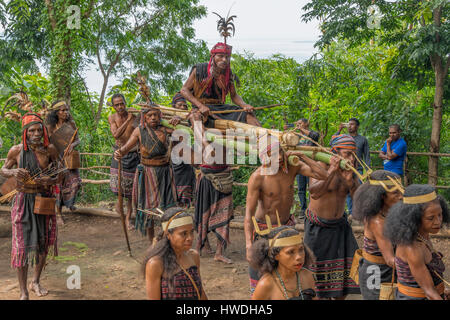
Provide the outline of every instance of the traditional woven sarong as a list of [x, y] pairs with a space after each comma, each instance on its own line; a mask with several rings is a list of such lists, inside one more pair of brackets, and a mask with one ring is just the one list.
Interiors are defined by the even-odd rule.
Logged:
[[[43, 254], [48, 254], [50, 247], [53, 246], [53, 254], [57, 257], [57, 231], [56, 216], [33, 214], [34, 208], [36, 193], [30, 193], [18, 192], [15, 197], [11, 211], [12, 233], [11, 267], [14, 268], [24, 267], [28, 264], [34, 265], [39, 263], [39, 256]], [[33, 151], [29, 149], [26, 151], [22, 149], [20, 156], [19, 168], [26, 168], [32, 176], [39, 172], [38, 161]], [[51, 193], [49, 190], [40, 194], [45, 197], [51, 197]]]
[[[250, 295], [252, 296], [256, 287], [258, 282], [262, 275], [259, 274], [258, 270], [253, 269], [250, 265], [247, 271], [249, 271], [250, 285]], [[291, 226], [295, 226], [295, 219], [294, 215], [291, 214], [289, 218], [286, 223], [281, 225]], [[264, 230], [268, 227], [266, 223], [265, 222], [261, 222], [257, 220], [257, 223], [260, 230]], [[253, 234], [253, 242], [257, 241], [260, 237], [264, 237], [257, 234], [254, 229]], [[276, 223], [271, 226], [274, 228], [278, 227], [278, 223], [277, 225]]]
[[[149, 209], [161, 208], [163, 210], [176, 205], [177, 198], [176, 194], [175, 183], [171, 166], [169, 161], [162, 162], [161, 165], [155, 166], [140, 164], [137, 169], [134, 177], [132, 197], [133, 206], [136, 210], [135, 228], [140, 231], [145, 235], [149, 227], [153, 226], [153, 219], [151, 215], [142, 212], [138, 209], [150, 210]], [[141, 143], [142, 163], [155, 158], [167, 155], [168, 149], [166, 145], [161, 142], [152, 129], [146, 129], [140, 125]]]
[[[63, 205], [69, 208], [75, 204], [77, 194], [81, 186], [81, 179], [78, 169], [70, 169], [63, 172], [63, 179], [62, 183], [55, 186], [56, 200], [57, 206], [62, 207]], [[63, 125], [54, 131], [50, 138], [50, 142], [54, 145], [58, 152], [61, 160], [67, 147], [76, 129], [75, 123], [72, 121], [63, 123]]]
[[[132, 151], [128, 153], [128, 154], [121, 158], [122, 168], [122, 175], [121, 180], [122, 190], [122, 196], [131, 200], [132, 196], [133, 184], [136, 169], [139, 163], [139, 155], [137, 151]], [[112, 192], [116, 195], [118, 195], [118, 161], [114, 159], [114, 155], [111, 160], [110, 177], [110, 187]], [[118, 149], [118, 146], [114, 146], [114, 151]]]
[[196, 178], [193, 167], [191, 165], [183, 163], [177, 164], [172, 163], [172, 167], [175, 181], [177, 196], [179, 205], [184, 206], [189, 208], [191, 206], [193, 199], [193, 191], [195, 187]]
[[[161, 277], [161, 300], [198, 300], [197, 292], [192, 282], [182, 269], [173, 276], [172, 283], [172, 288], [170, 288], [169, 279], [165, 277]], [[191, 266], [185, 270], [190, 274], [194, 281], [198, 289], [201, 295], [202, 289], [202, 285], [200, 276], [198, 270], [197, 266]]]
[[354, 236], [352, 230], [345, 217], [339, 219], [331, 220], [324, 219], [319, 217], [310, 210], [308, 208], [305, 213], [306, 218], [305, 221], [304, 242], [313, 252], [316, 258], [316, 262], [311, 267], [311, 271], [315, 274], [317, 293], [319, 298], [341, 297], [348, 294], [360, 294], [359, 286], [350, 278], [350, 273], [354, 252], [358, 249], [358, 245]]
[[[408, 263], [397, 257], [395, 257], [395, 263], [397, 275], [398, 288], [396, 291], [396, 300], [427, 300], [427, 298], [412, 274]], [[445, 266], [442, 259], [442, 254], [438, 252], [432, 252], [432, 259], [426, 266], [429, 271], [435, 287], [443, 299], [444, 297], [444, 284], [442, 280], [445, 270]], [[440, 277], [435, 274], [436, 271]]]
[[364, 300], [379, 300], [380, 288], [380, 283], [387, 283], [392, 281], [392, 268], [385, 263], [383, 257], [375, 240], [364, 237], [364, 244], [363, 246], [364, 254], [370, 254], [366, 258], [362, 258], [359, 263], [359, 286]]
[[216, 168], [209, 168], [201, 167], [201, 176], [200, 174], [197, 181], [196, 192], [195, 223], [198, 234], [198, 241], [202, 241], [200, 248], [203, 248], [209, 232], [213, 231], [225, 249], [229, 242], [229, 223], [233, 218], [233, 204], [232, 193], [227, 194], [217, 191], [212, 184], [203, 174], [213, 174], [222, 172], [228, 169], [228, 166], [223, 166]]
[[76, 198], [77, 194], [81, 186], [81, 180], [78, 169], [72, 169], [64, 171], [63, 175], [63, 179], [62, 183], [56, 186], [56, 200], [57, 206], [62, 207], [63, 205], [69, 208], [75, 205]]

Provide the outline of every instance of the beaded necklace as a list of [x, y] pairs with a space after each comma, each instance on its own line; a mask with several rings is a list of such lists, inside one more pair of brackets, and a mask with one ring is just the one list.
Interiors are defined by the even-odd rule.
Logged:
[[275, 269], [275, 272], [280, 282], [283, 289], [283, 293], [287, 301], [289, 298], [287, 291], [291, 292], [292, 293], [296, 293], [298, 290], [300, 294], [302, 300], [304, 300], [304, 299], [300, 282], [300, 279], [298, 275], [298, 272], [296, 272], [297, 286], [295, 290], [288, 290], [285, 285], [283, 280], [277, 269]]

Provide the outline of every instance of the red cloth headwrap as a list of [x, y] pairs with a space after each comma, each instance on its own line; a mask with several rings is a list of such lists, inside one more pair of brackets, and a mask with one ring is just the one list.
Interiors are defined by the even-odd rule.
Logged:
[[[207, 70], [208, 75], [207, 79], [210, 80], [212, 77], [211, 73], [211, 69], [213, 61], [214, 56], [219, 53], [222, 54], [231, 55], [232, 51], [232, 47], [224, 43], [217, 43], [210, 51], [211, 55]], [[231, 72], [230, 65], [228, 65], [224, 76], [221, 76], [220, 79], [216, 79], [220, 88], [222, 89], [222, 94], [221, 101], [224, 102], [227, 94], [230, 90], [230, 80]], [[205, 91], [209, 94], [212, 86], [212, 81], [210, 81]], [[219, 83], [222, 82], [222, 84]]]
[[28, 150], [27, 143], [27, 131], [29, 127], [35, 124], [41, 124], [43, 128], [44, 141], [44, 145], [46, 148], [49, 144], [49, 141], [47, 129], [39, 113], [36, 113], [30, 112], [25, 114], [22, 118], [22, 129], [23, 133], [22, 137], [24, 150]]

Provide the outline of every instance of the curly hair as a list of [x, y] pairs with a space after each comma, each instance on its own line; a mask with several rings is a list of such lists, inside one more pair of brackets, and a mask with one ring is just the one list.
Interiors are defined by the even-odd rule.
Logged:
[[[271, 250], [269, 247], [269, 243], [268, 239], [272, 239], [281, 231], [286, 230], [277, 238], [279, 239], [299, 234], [299, 232], [292, 227], [288, 226], [281, 226], [276, 228], [275, 228], [268, 234], [268, 238], [262, 238], [258, 240], [253, 243], [250, 249], [250, 260], [249, 264], [253, 269], [258, 270], [261, 275], [265, 273], [270, 273], [277, 268], [278, 262], [275, 258], [280, 252], [282, 249], [282, 247], [273, 247]], [[310, 266], [315, 259], [313, 254], [311, 250], [304, 243], [305, 257], [304, 266]]]
[[[58, 117], [57, 112], [58, 114], [59, 109], [55, 109], [48, 114], [46, 118], [46, 122], [47, 126], [51, 127], [55, 127], [58, 122]], [[53, 102], [50, 108], [53, 108], [56, 104], [60, 102], [64, 102], [66, 100], [58, 100], [54, 102]], [[69, 111], [69, 116], [67, 120], [65, 121], [69, 121], [72, 120], [72, 117]]]
[[[356, 220], [368, 222], [371, 219], [378, 214], [383, 207], [384, 203], [384, 197], [387, 192], [381, 185], [373, 185], [367, 182], [358, 187], [353, 197], [353, 208], [352, 215]], [[381, 170], [376, 170], [370, 175], [370, 179], [375, 180], [389, 180], [388, 176], [396, 179], [400, 179], [400, 176], [397, 174], [389, 171]]]
[[[424, 211], [431, 202], [416, 204], [406, 204], [402, 200], [391, 207], [384, 226], [384, 235], [395, 245], [408, 245], [413, 243], [416, 238], [417, 234], [422, 222], [422, 218]], [[405, 190], [404, 197], [418, 196], [428, 194], [436, 190], [432, 185], [422, 185], [414, 184], [409, 186]], [[450, 221], [447, 203], [444, 198], [439, 195], [437, 197], [433, 202], [439, 202], [442, 209], [443, 224], [448, 224]]]

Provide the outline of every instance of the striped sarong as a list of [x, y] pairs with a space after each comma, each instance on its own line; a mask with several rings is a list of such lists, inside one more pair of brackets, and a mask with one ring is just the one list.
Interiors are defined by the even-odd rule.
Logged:
[[198, 241], [201, 241], [200, 249], [203, 248], [207, 238], [207, 234], [212, 231], [214, 233], [225, 249], [230, 240], [229, 239], [229, 223], [233, 218], [233, 202], [232, 193], [226, 194], [219, 191], [214, 188], [210, 180], [203, 176], [204, 173], [209, 174], [218, 173], [228, 169], [228, 165], [218, 169], [201, 167], [202, 174], [198, 177], [196, 192], [195, 223], [198, 234]]
[[[133, 183], [136, 169], [140, 161], [139, 155], [137, 151], [132, 151], [127, 154], [121, 158], [122, 170], [121, 184], [122, 186], [122, 193], [123, 197], [130, 199], [132, 198]], [[118, 195], [118, 161], [112, 157], [110, 171], [110, 187], [112, 192], [116, 195]], [[114, 151], [118, 149], [118, 147], [114, 145]]]
[[[38, 264], [40, 255], [47, 255], [51, 246], [53, 246], [53, 254], [57, 257], [57, 231], [56, 216], [34, 214], [34, 209], [36, 193], [28, 193], [18, 192], [15, 196], [11, 212], [12, 232], [11, 267], [14, 268], [24, 267], [29, 264], [31, 265]], [[21, 150], [19, 168], [25, 168], [33, 175], [39, 171], [37, 158], [32, 150]], [[40, 194], [45, 197], [52, 197], [50, 191]]]
[[354, 253], [359, 247], [354, 236], [352, 230], [345, 217], [341, 217], [340, 219], [328, 220], [319, 217], [308, 208], [305, 213], [304, 243], [312, 250], [316, 258], [316, 262], [312, 265], [310, 269], [314, 274], [316, 282], [317, 294], [318, 298], [326, 298], [341, 297], [348, 294], [360, 294], [359, 286], [350, 278], [350, 271], [353, 259]]
[[145, 210], [157, 208], [164, 210], [176, 205], [176, 193], [173, 175], [171, 166], [169, 165], [155, 167], [151, 166], [145, 166], [140, 163], [137, 168], [134, 178], [132, 197], [133, 206], [136, 210], [136, 215], [135, 228], [141, 231], [145, 236], [146, 232], [146, 229], [153, 225], [153, 219], [151, 215], [143, 213], [138, 209], [143, 209]]

